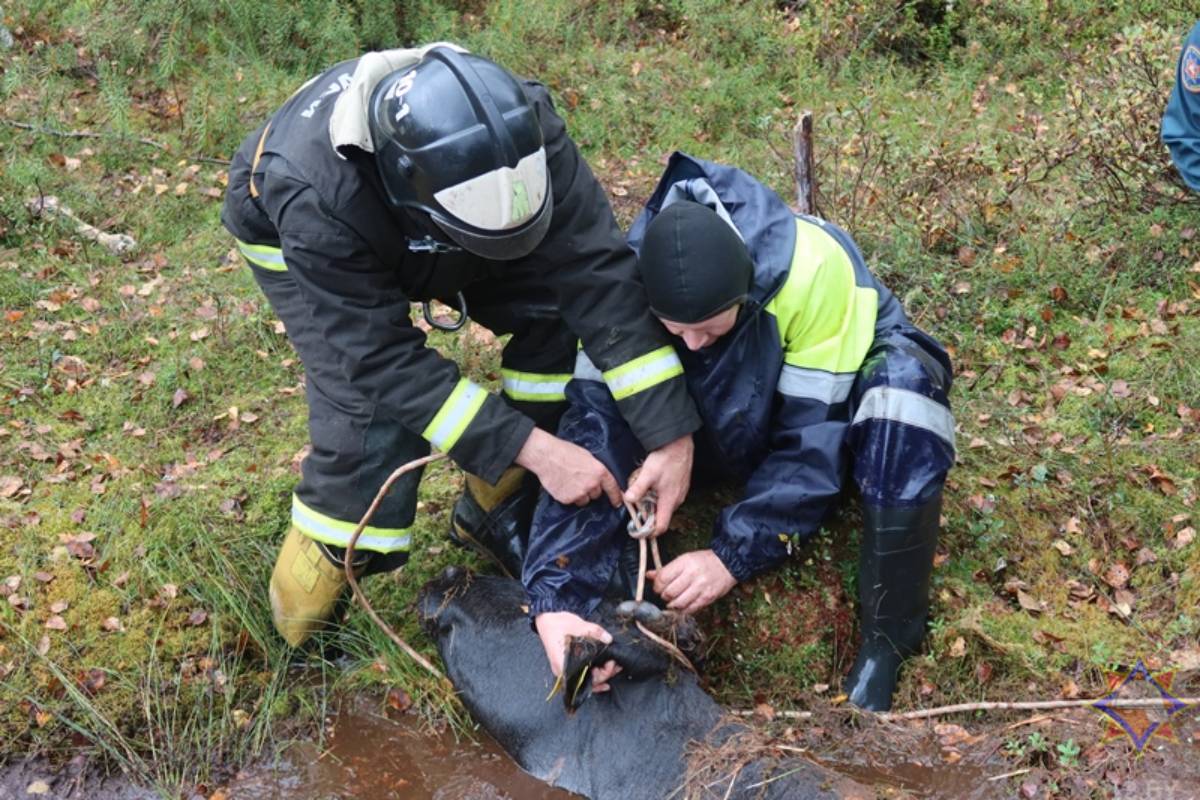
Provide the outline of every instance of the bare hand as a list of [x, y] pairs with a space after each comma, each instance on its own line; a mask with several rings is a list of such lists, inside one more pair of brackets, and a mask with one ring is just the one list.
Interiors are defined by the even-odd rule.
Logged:
[[540, 429], [535, 428], [518, 454], [516, 463], [525, 467], [537, 475], [542, 486], [559, 503], [583, 506], [603, 495], [607, 496], [613, 507], [621, 505], [621, 494], [618, 484], [606, 467], [584, 448], [556, 437]]
[[[611, 643], [612, 637], [603, 627], [586, 621], [577, 615], [569, 612], [550, 612], [537, 615], [534, 622], [553, 673], [556, 677], [561, 675], [566, 645], [568, 637], [576, 638], [583, 637], [593, 638], [607, 644]], [[592, 669], [593, 692], [599, 693], [609, 690], [608, 681], [621, 671], [621, 667], [611, 660], [601, 667]]]
[[686, 497], [690, 484], [694, 447], [691, 434], [679, 438], [650, 453], [639, 469], [634, 481], [625, 492], [624, 499], [632, 504], [637, 504], [645, 494], [652, 490], [657, 494], [654, 535], [658, 536], [666, 532], [675, 511]]
[[726, 594], [738, 583], [722, 562], [710, 548], [686, 553], [669, 562], [660, 570], [649, 570], [646, 577], [652, 578], [655, 592], [668, 602], [668, 607], [685, 613], [694, 614]]

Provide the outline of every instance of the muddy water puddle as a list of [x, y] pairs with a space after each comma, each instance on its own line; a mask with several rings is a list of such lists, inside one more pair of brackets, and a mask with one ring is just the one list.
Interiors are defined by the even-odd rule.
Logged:
[[476, 741], [456, 737], [449, 731], [434, 732], [410, 714], [392, 720], [381, 714], [378, 702], [361, 699], [347, 702], [327, 726], [324, 749], [311, 742], [300, 743], [286, 750], [274, 764], [263, 764], [242, 770], [223, 790], [229, 800], [451, 800], [570, 800], [578, 795], [548, 786], [521, 771], [493, 739], [480, 731]]

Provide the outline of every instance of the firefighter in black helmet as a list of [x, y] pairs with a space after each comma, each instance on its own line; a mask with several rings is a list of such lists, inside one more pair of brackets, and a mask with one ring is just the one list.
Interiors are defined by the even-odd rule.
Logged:
[[[344, 589], [343, 548], [385, 477], [394, 467], [438, 447], [468, 472], [466, 489], [453, 510], [451, 537], [485, 547], [513, 574], [519, 573], [538, 483], [560, 502], [585, 503], [604, 494], [616, 505], [622, 492], [607, 468], [583, 449], [553, 436], [580, 347], [600, 370], [649, 456], [634, 494], [657, 490], [662, 531], [687, 490], [698, 415], [686, 389], [679, 360], [647, 308], [632, 254], [612, 216], [606, 197], [570, 139], [542, 84], [517, 80], [500, 66], [449, 44], [373, 53], [336, 65], [301, 87], [261, 128], [249, 135], [234, 158], [222, 217], [305, 365], [311, 448], [294, 494], [291, 523], [275, 565], [269, 589], [276, 628], [294, 646], [329, 619]], [[461, 375], [456, 365], [430, 348], [410, 317], [412, 301], [445, 301], [497, 334], [511, 334], [502, 356], [503, 392], [497, 397]], [[386, 498], [357, 544], [359, 575], [394, 569], [407, 561], [419, 474], [409, 474]]]

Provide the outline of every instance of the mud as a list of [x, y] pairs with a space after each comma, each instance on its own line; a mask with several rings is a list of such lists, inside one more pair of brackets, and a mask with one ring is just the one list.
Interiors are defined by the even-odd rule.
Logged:
[[107, 775], [81, 755], [62, 766], [54, 767], [44, 758], [26, 759], [9, 763], [0, 769], [0, 800], [159, 800], [160, 795], [147, 788], [139, 787], [121, 774]]
[[346, 703], [327, 726], [324, 751], [312, 742], [299, 743], [285, 752], [277, 762], [244, 769], [222, 789], [227, 800], [415, 800], [569, 800], [578, 796], [548, 786], [522, 772], [494, 741], [480, 732], [478, 741], [456, 740], [450, 732], [432, 732], [413, 715], [401, 715], [395, 721], [384, 716], [377, 700], [362, 698]]
[[927, 798], [941, 800], [996, 800], [1013, 797], [1013, 787], [1004, 781], [988, 780], [1012, 770], [1010, 765], [996, 753], [995, 742], [987, 737], [968, 747], [944, 748], [930, 725], [907, 727], [872, 725], [871, 730], [859, 732], [833, 731], [811, 746], [810, 753], [815, 761], [831, 769], [877, 789], [881, 796]]
[[[1139, 755], [1123, 740], [1103, 742], [1104, 727], [1093, 712], [1074, 711], [1016, 728], [1011, 720], [990, 720], [987, 725], [951, 722], [893, 725], [862, 720], [851, 724], [843, 713], [788, 726], [775, 721], [763, 736], [762, 746], [799, 750], [828, 769], [870, 787], [879, 799], [926, 798], [941, 800], [989, 800], [1014, 797], [1051, 798], [1109, 797], [1124, 800], [1200, 800], [1200, 722], [1193, 714], [1179, 721], [1174, 740], [1157, 743]], [[523, 773], [495, 742], [480, 733], [477, 741], [457, 740], [448, 732], [432, 732], [411, 713], [388, 718], [376, 697], [347, 698], [326, 725], [324, 743], [300, 742], [286, 749], [276, 760], [246, 767], [217, 789], [172, 791], [166, 795], [136, 785], [120, 774], [107, 775], [82, 755], [57, 768], [42, 759], [17, 760], [0, 768], [0, 800], [155, 800], [164, 796], [203, 800], [350, 800], [570, 800], [578, 796], [546, 785]], [[1085, 747], [1078, 767], [1066, 773], [1004, 757], [1003, 742], [1039, 730], [1052, 738], [1066, 729]], [[45, 783], [45, 794], [27, 793], [37, 782]]]

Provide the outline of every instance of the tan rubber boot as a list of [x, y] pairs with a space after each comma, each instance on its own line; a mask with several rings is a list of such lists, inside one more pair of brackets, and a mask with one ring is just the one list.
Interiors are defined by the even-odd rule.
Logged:
[[291, 526], [280, 549], [269, 584], [269, 594], [274, 626], [283, 639], [293, 647], [299, 646], [314, 632], [321, 629], [333, 616], [336, 604], [348, 584], [343, 569], [326, 558], [317, 542], [303, 535], [295, 526]]
[[505, 470], [495, 485], [489, 484], [482, 479], [468, 472], [465, 477], [466, 490], [485, 513], [489, 512], [496, 508], [502, 501], [508, 498], [516, 492], [527, 473], [523, 467], [512, 466]]

